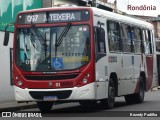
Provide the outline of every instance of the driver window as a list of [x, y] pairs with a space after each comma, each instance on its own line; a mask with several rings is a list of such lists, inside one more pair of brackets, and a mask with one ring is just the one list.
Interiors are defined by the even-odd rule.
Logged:
[[95, 50], [99, 53], [106, 53], [106, 49], [105, 40], [105, 30], [102, 28], [98, 27], [97, 29], [96, 27], [96, 46], [97, 50]]

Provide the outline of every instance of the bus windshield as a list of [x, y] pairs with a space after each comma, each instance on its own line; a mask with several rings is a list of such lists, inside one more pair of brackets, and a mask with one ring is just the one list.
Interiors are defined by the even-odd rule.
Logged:
[[89, 26], [87, 25], [71, 25], [67, 26], [45, 27], [41, 28], [39, 27], [25, 28], [21, 28], [17, 29], [16, 44], [16, 65], [25, 71], [52, 71], [65, 70], [69, 70], [76, 69], [88, 63], [90, 59], [90, 33]]

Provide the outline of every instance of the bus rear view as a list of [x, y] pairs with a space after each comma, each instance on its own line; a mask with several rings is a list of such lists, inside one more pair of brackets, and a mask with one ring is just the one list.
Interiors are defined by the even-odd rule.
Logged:
[[52, 9], [37, 10], [22, 12], [18, 14], [15, 26], [14, 49], [13, 74], [14, 75], [15, 91], [16, 101], [38, 101], [37, 103], [40, 110], [48, 110], [52, 108], [53, 101], [72, 100], [76, 101], [79, 100], [91, 100], [95, 99], [94, 84], [95, 78], [94, 63], [94, 54], [92, 36], [92, 29], [91, 25], [92, 23], [91, 14], [91, 10], [82, 8], [80, 9], [67, 9], [65, 10], [61, 8], [50, 8]]

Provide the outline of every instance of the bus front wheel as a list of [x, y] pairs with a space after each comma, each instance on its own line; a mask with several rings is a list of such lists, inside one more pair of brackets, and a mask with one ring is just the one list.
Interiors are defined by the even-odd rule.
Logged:
[[110, 78], [108, 88], [108, 98], [101, 100], [101, 105], [104, 105], [102, 106], [108, 109], [112, 109], [114, 107], [115, 101], [115, 85], [112, 78]]
[[50, 112], [52, 108], [53, 104], [53, 102], [48, 102], [42, 101], [38, 101], [37, 104], [37, 106], [41, 112]]

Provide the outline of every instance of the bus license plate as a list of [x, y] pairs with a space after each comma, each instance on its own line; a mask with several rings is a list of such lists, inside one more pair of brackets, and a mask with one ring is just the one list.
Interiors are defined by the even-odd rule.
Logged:
[[58, 100], [57, 96], [44, 96], [43, 99], [45, 101], [57, 101]]

